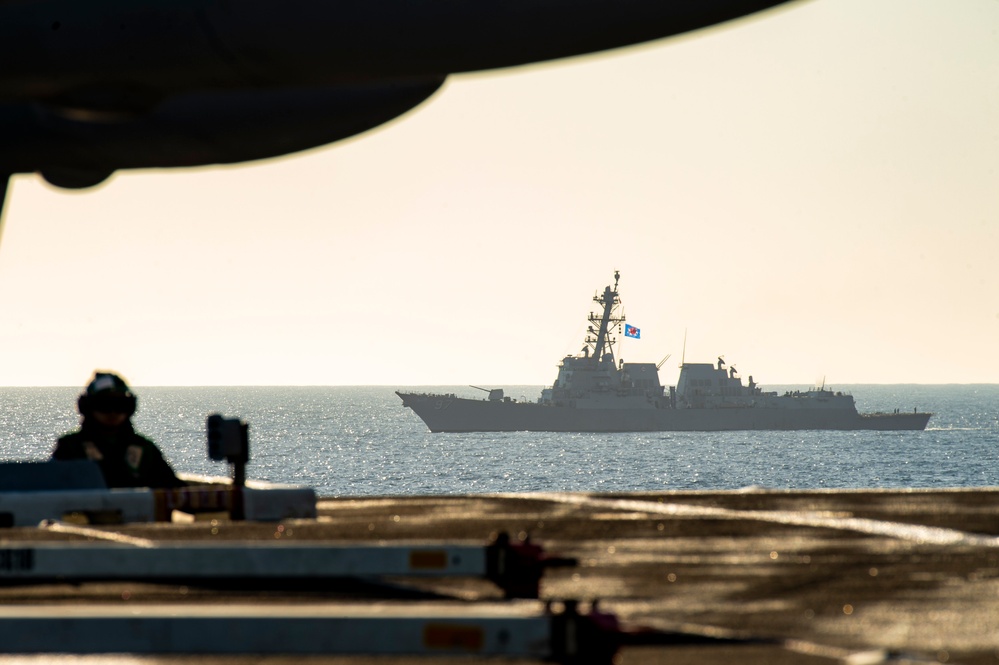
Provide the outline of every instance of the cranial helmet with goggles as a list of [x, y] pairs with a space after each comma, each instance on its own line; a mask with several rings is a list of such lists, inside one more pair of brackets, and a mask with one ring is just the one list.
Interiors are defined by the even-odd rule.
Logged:
[[108, 413], [123, 413], [130, 417], [134, 414], [137, 406], [137, 399], [123, 379], [117, 375], [112, 373], [98, 372], [78, 399], [78, 410], [85, 418], [96, 411]]

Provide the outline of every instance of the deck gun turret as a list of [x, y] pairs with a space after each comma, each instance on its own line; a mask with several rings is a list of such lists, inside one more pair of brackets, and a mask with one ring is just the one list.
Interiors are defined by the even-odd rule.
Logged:
[[488, 401], [504, 401], [504, 393], [503, 389], [489, 389], [478, 387], [479, 386], [470, 385], [471, 388], [474, 388], [488, 393]]

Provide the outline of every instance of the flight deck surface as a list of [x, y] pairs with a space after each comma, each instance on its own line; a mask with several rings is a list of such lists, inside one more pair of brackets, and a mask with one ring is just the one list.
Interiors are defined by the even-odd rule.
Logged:
[[[126, 581], [13, 585], [0, 587], [0, 618], [128, 615], [206, 617], [221, 615], [283, 618], [441, 616], [543, 616], [547, 601], [579, 600], [584, 608], [595, 599], [625, 627], [731, 640], [712, 644], [623, 646], [618, 653], [619, 665], [744, 663], [999, 662], [999, 489], [779, 491], [781, 490], [607, 494], [539, 494], [384, 497], [321, 499], [318, 518], [277, 522], [236, 522], [208, 515], [194, 521], [84, 526], [65, 524], [4, 529], [0, 547], [13, 548], [69, 543], [147, 547], [183, 543], [310, 545], [482, 545], [501, 531], [542, 545], [548, 554], [575, 559], [575, 564], [545, 569], [538, 599], [504, 600], [502, 589], [482, 577], [391, 576], [368, 588], [353, 585], [258, 589], [218, 588]], [[252, 663], [451, 664], [498, 662], [485, 656], [305, 655], [253, 654]], [[197, 655], [7, 655], [19, 662], [95, 662], [220, 663], [248, 662], [248, 653]], [[538, 659], [513, 657], [499, 663], [535, 663]]]

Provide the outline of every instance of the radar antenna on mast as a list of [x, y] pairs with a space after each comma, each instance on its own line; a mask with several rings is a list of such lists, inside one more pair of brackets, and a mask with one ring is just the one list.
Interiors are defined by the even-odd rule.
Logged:
[[621, 302], [618, 293], [618, 287], [620, 275], [619, 271], [614, 272], [614, 287], [606, 286], [602, 293], [595, 294], [593, 299], [600, 307], [600, 312], [591, 312], [588, 318], [589, 322], [588, 332], [585, 343], [592, 348], [592, 356], [593, 362], [602, 362], [606, 354], [613, 360], [613, 347], [617, 342], [614, 333], [625, 319], [617, 310]]

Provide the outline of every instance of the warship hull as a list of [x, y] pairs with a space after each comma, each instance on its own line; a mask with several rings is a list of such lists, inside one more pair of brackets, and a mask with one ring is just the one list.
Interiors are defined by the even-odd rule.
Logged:
[[623, 330], [625, 337], [641, 339], [641, 329], [624, 321], [618, 287], [620, 272], [614, 271], [614, 283], [592, 297], [600, 307], [587, 316], [588, 326], [581, 352], [563, 357], [554, 383], [543, 390], [537, 402], [516, 401], [504, 396], [504, 389], [469, 386], [488, 393], [488, 399], [470, 399], [451, 394], [397, 392], [405, 407], [411, 408], [433, 432], [502, 432], [506, 431], [577, 432], [736, 431], [743, 430], [924, 430], [931, 414], [914, 412], [859, 414], [853, 396], [821, 387], [787, 392], [766, 391], [749, 376], [745, 385], [734, 367], [719, 356], [717, 363], [681, 362], [677, 385], [667, 387], [660, 382], [659, 369], [669, 356], [658, 363], [618, 361], [613, 350], [618, 341], [616, 333]]
[[583, 408], [509, 401], [494, 401], [463, 398], [452, 395], [396, 392], [405, 407], [411, 408], [424, 422], [431, 432], [491, 432], [514, 431], [560, 432], [728, 431], [749, 430], [924, 430], [932, 414], [922, 413], [861, 414], [852, 409], [812, 408], [723, 407], [713, 408], [614, 408]]

